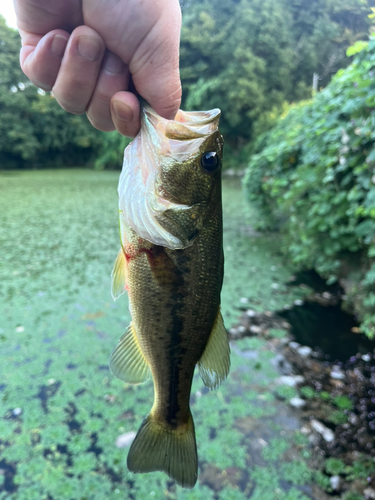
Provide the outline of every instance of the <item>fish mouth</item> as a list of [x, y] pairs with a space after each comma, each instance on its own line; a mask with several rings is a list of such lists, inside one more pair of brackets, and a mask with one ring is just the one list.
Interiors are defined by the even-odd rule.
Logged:
[[201, 138], [202, 140], [213, 133], [218, 130], [221, 113], [220, 109], [216, 108], [208, 111], [197, 111], [187, 112], [179, 110], [173, 120], [168, 120], [159, 116], [148, 104], [143, 104], [142, 109], [143, 118], [142, 122], [144, 129], [150, 133], [150, 124], [160, 138], [169, 139], [176, 141], [188, 141]]

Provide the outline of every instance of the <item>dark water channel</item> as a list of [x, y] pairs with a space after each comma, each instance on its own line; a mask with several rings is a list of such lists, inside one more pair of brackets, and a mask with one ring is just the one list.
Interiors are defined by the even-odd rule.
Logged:
[[344, 293], [343, 289], [337, 284], [329, 286], [313, 271], [307, 271], [296, 274], [292, 286], [306, 285], [312, 288], [318, 294], [328, 294], [336, 299], [336, 305], [323, 305], [317, 302], [307, 300], [301, 305], [294, 305], [291, 309], [279, 311], [278, 315], [286, 319], [291, 325], [291, 332], [297, 343], [309, 346], [315, 350], [320, 351], [326, 360], [346, 362], [358, 353], [362, 355], [373, 352], [375, 348], [375, 341], [371, 341], [363, 334], [357, 333], [359, 324], [355, 317], [347, 313], [341, 309], [341, 298]]

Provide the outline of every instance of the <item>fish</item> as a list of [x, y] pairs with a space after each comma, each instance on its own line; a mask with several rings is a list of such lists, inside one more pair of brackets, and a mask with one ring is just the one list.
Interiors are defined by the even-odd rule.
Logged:
[[224, 270], [221, 185], [223, 138], [219, 131], [220, 110], [189, 112], [179, 110], [173, 121], [162, 118], [146, 103], [141, 108], [141, 131], [125, 150], [123, 166], [118, 185], [119, 201], [119, 226], [121, 246], [112, 271], [112, 295], [115, 300], [127, 290], [132, 321], [119, 341], [110, 358], [110, 369], [116, 377], [128, 383], [141, 384], [152, 376], [154, 387], [154, 402], [150, 412], [144, 420], [129, 450], [127, 461], [128, 469], [133, 472], [163, 471], [184, 488], [192, 488], [197, 481], [198, 463], [194, 424], [189, 404], [191, 388], [196, 364], [204, 384], [211, 389], [218, 387], [227, 377], [230, 367], [230, 351], [227, 333], [220, 310], [220, 296]]

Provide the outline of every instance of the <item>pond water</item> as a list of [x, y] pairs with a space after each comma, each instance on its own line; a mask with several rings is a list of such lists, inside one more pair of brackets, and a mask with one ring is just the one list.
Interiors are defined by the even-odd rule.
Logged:
[[[127, 448], [118, 448], [115, 441], [121, 435], [136, 431], [153, 403], [152, 384], [132, 386], [115, 379], [108, 370], [108, 357], [130, 320], [126, 296], [114, 303], [110, 295], [110, 272], [119, 247], [117, 220], [117, 173], [75, 170], [0, 173], [0, 241], [1, 255], [0, 280], [0, 500], [47, 500], [157, 499], [235, 500], [243, 498], [293, 500], [314, 498], [311, 485], [313, 474], [305, 460], [309, 455], [306, 438], [299, 432], [298, 418], [288, 406], [277, 399], [274, 393], [278, 373], [273, 362], [275, 355], [262, 339], [251, 338], [238, 341], [232, 350], [232, 369], [228, 380], [217, 391], [207, 392], [198, 376], [194, 380], [191, 405], [196, 427], [199, 458], [199, 482], [192, 492], [177, 487], [162, 474], [133, 475], [126, 470]], [[255, 311], [275, 311], [301, 297], [302, 291], [284, 286], [291, 272], [279, 255], [277, 236], [259, 236], [250, 228], [253, 215], [243, 198], [239, 182], [225, 180], [223, 190], [226, 269], [222, 297], [223, 314], [228, 328], [236, 322], [244, 302]]]

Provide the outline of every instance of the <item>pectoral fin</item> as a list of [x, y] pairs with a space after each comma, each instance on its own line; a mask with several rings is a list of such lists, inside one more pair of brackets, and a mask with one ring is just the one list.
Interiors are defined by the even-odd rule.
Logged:
[[199, 371], [201, 378], [206, 386], [211, 389], [217, 388], [226, 378], [229, 372], [230, 364], [230, 350], [227, 332], [226, 331], [220, 311], [219, 311], [216, 318], [211, 334], [204, 352], [198, 363]]
[[111, 276], [112, 280], [111, 289], [111, 293], [114, 300], [116, 300], [126, 291], [127, 271], [127, 263], [125, 255], [122, 247], [119, 252], [115, 261]]
[[150, 370], [146, 360], [139, 346], [134, 328], [131, 323], [122, 337], [121, 337], [117, 346], [112, 353], [109, 366], [112, 373], [118, 378], [126, 382], [135, 384], [144, 382], [150, 377]]

